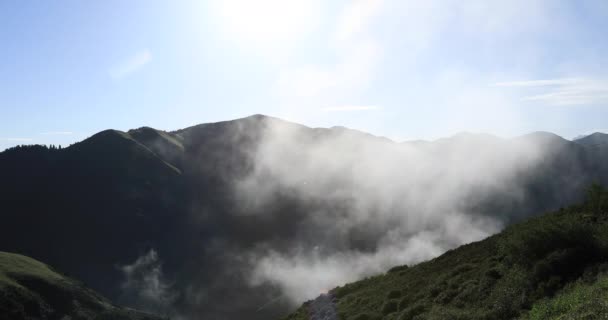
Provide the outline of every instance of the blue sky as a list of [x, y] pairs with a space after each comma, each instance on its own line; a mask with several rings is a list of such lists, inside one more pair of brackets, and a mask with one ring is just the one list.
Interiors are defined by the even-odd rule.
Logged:
[[316, 0], [257, 0], [191, 1], [2, 1], [0, 5], [0, 150], [20, 143], [69, 144], [108, 128], [126, 130], [146, 125], [169, 131], [204, 122], [227, 120], [260, 112], [313, 126], [346, 126], [397, 139], [435, 139], [462, 131], [485, 132], [508, 137], [541, 130], [555, 132], [567, 138], [608, 128], [608, 1], [541, 1], [434, 0], [420, 1], [394, 0], [328, 1]]

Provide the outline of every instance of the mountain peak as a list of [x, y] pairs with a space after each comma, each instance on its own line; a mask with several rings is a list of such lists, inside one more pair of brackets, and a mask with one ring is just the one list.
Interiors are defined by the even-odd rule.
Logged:
[[554, 133], [545, 131], [537, 131], [519, 137], [516, 139], [521, 139], [534, 141], [544, 143], [568, 143], [569, 141], [558, 135]]
[[585, 146], [589, 146], [608, 145], [608, 134], [599, 132], [595, 132], [595, 133], [572, 140], [577, 143]]

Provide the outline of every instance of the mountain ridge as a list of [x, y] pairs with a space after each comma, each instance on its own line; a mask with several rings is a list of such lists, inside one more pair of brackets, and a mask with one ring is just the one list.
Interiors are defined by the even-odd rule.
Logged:
[[[480, 225], [481, 230], [471, 230], [476, 237], [531, 216], [580, 201], [584, 188], [594, 181], [608, 183], [608, 171], [602, 148], [592, 148], [546, 135], [488, 141], [463, 137], [424, 144], [401, 143], [349, 129], [313, 128], [262, 115], [198, 125], [170, 132], [144, 127], [127, 131], [106, 130], [62, 150], [40, 146], [18, 147], [0, 153], [0, 202], [6, 205], [0, 216], [7, 231], [0, 234], [0, 250], [22, 253], [66, 270], [112, 300], [144, 310], [158, 306], [190, 315], [227, 319], [276, 319], [292, 310], [294, 301], [273, 278], [259, 280], [260, 263], [284, 258], [288, 266], [295, 247], [306, 255], [328, 259], [347, 256], [381, 257], [386, 233], [405, 237], [428, 233], [437, 234], [438, 241], [429, 240], [439, 253], [470, 240], [455, 234], [445, 240], [441, 237], [452, 229], [444, 222], [470, 216], [460, 226], [475, 226], [478, 220], [494, 222], [497, 227]], [[138, 262], [147, 261], [141, 270], [155, 275], [162, 284], [158, 302], [138, 291], [125, 293], [124, 283], [134, 283], [127, 271]], [[260, 311], [258, 307], [279, 296], [283, 297]], [[385, 261], [401, 261], [390, 257]]]

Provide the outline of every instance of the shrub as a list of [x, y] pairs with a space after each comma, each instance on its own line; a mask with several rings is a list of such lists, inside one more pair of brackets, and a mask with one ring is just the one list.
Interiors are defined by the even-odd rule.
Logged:
[[471, 270], [475, 268], [475, 266], [474, 264], [466, 263], [465, 264], [457, 265], [459, 266], [455, 267], [451, 274], [452, 277], [459, 275], [463, 273]]
[[397, 301], [393, 300], [388, 300], [390, 301], [386, 301], [382, 307], [382, 314], [386, 315], [397, 311], [398, 309], [398, 305]]
[[387, 273], [393, 273], [407, 270], [410, 267], [407, 265], [404, 265], [400, 266], [396, 266], [389, 269]]
[[357, 315], [353, 318], [351, 319], [356, 320], [378, 320], [382, 319], [382, 315], [372, 312], [364, 312]]
[[489, 278], [497, 280], [501, 278], [501, 275], [499, 271], [495, 269], [490, 269], [485, 272], [485, 276]]
[[426, 311], [426, 307], [422, 304], [416, 304], [408, 308], [403, 311], [398, 319], [401, 320], [410, 320], [414, 318], [416, 316]]
[[387, 299], [395, 299], [401, 297], [402, 294], [401, 291], [397, 290], [391, 290], [387, 295]]
[[608, 191], [600, 185], [595, 183], [590, 186], [587, 192], [587, 198], [586, 196], [585, 206], [590, 210], [595, 213], [605, 213], [608, 209]]
[[578, 223], [571, 223], [567, 221], [553, 222], [537, 221], [524, 226], [519, 226], [519, 230], [510, 234], [503, 242], [502, 249], [511, 264], [518, 264], [525, 267], [530, 267], [543, 258], [555, 251], [572, 248], [579, 248], [593, 255], [598, 254], [599, 245], [593, 235], [592, 227]]
[[446, 304], [450, 302], [458, 293], [458, 290], [454, 289], [447, 289], [443, 291], [434, 299], [434, 302], [441, 304]]
[[406, 309], [410, 306], [411, 302], [409, 298], [408, 297], [404, 297], [399, 301], [398, 308], [401, 312], [402, 311]]

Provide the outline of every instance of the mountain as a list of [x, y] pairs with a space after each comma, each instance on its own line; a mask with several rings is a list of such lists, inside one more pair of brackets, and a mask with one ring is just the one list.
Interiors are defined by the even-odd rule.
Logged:
[[589, 135], [582, 136], [579, 138], [575, 138], [574, 141], [579, 144], [587, 146], [591, 146], [600, 147], [606, 148], [608, 145], [608, 134], [597, 132], [594, 133]]
[[468, 244], [449, 251], [432, 260], [411, 266], [406, 265], [393, 267], [385, 273], [335, 288], [313, 300], [307, 302], [294, 313], [284, 319], [290, 320], [345, 319], [532, 319], [600, 319], [608, 315], [608, 307], [604, 302], [608, 297], [608, 192], [596, 186], [591, 191], [585, 203], [540, 216], [509, 227], [502, 232], [481, 241]]
[[107, 299], [87, 287], [82, 283], [59, 273], [47, 265], [31, 258], [22, 255], [4, 252], [0, 252], [0, 319], [22, 320], [31, 319], [89, 319], [152, 320], [160, 320], [161, 318], [134, 310], [115, 306]]
[[608, 155], [608, 134], [596, 132], [592, 134], [576, 140], [574, 142], [587, 148], [594, 149], [599, 153], [603, 155]]
[[320, 291], [378, 273], [392, 265], [422, 262], [465, 243], [480, 240], [526, 218], [582, 200], [585, 188], [595, 181], [608, 185], [608, 166], [604, 149], [547, 133], [535, 133], [508, 140], [486, 135], [463, 134], [429, 143], [397, 142], [343, 127], [313, 128], [267, 116], [256, 115], [236, 120], [202, 124], [171, 132], [144, 127], [127, 131], [106, 130], [64, 149], [22, 145], [0, 153], [0, 250], [19, 253], [44, 261], [86, 282], [92, 288], [120, 304], [174, 317], [217, 319], [265, 319], [283, 317], [303, 301], [317, 296]]
[[130, 260], [146, 247], [151, 239], [168, 242], [167, 233], [174, 220], [171, 210], [179, 200], [179, 170], [164, 161], [146, 147], [127, 134], [113, 130], [106, 130], [63, 150], [55, 150], [37, 146], [26, 146], [8, 150], [0, 154], [1, 199], [3, 204], [2, 221], [7, 231], [0, 234], [0, 241], [3, 250], [21, 253], [45, 261], [82, 279], [106, 295], [113, 297], [117, 296], [108, 283], [117, 283], [116, 263]]

